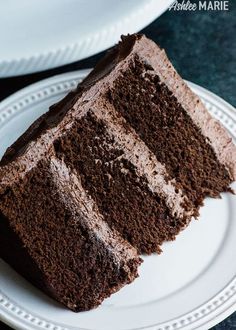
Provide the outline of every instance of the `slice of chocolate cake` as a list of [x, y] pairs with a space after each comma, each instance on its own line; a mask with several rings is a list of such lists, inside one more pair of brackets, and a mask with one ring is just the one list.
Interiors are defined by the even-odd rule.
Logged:
[[236, 149], [227, 133], [220, 123], [211, 117], [198, 97], [192, 92], [178, 75], [162, 50], [143, 35], [131, 35], [126, 37], [104, 57], [82, 84], [35, 122], [18, 141], [9, 148], [1, 161], [0, 176], [0, 256], [21, 274], [47, 293], [73, 310], [86, 310], [98, 305], [105, 298], [136, 277], [140, 260], [137, 253], [161, 252], [160, 246], [164, 241], [171, 240], [188, 224], [192, 216], [196, 217], [205, 197], [217, 197], [221, 192], [230, 190], [229, 186], [236, 176]]

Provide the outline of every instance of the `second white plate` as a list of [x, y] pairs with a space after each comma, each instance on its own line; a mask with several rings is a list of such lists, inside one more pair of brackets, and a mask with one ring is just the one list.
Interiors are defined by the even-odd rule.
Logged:
[[19, 1], [11, 0], [7, 1], [1, 1], [0, 8], [0, 39], [1, 43], [0, 62], [0, 78], [5, 77], [25, 74], [49, 69], [66, 64], [88, 57], [108, 48], [119, 41], [121, 34], [133, 33], [139, 31], [150, 23], [164, 12], [174, 0], [69, 0], [23, 0]]
[[[7, 264], [0, 260], [0, 318], [13, 327], [22, 329], [55, 330], [75, 329], [80, 330], [131, 330], [144, 329], [149, 330], [208, 329], [226, 317], [236, 309], [236, 266], [235, 262], [236, 254], [235, 248], [236, 226], [236, 196], [229, 194], [222, 194], [222, 200], [207, 199], [204, 206], [201, 210], [201, 215], [198, 221], [192, 221], [189, 227], [180, 234], [175, 241], [164, 244], [162, 254], [145, 257], [139, 272], [140, 277], [105, 301], [100, 307], [94, 310], [77, 314], [70, 311], [50, 299], [32, 286], [11, 269]], [[11, 96], [0, 104], [0, 157], [8, 146], [41, 114], [47, 110], [48, 106], [60, 99], [89, 73], [85, 70], [53, 77], [28, 87]], [[188, 83], [191, 88], [202, 98], [211, 114], [221, 121], [235, 139], [236, 135], [236, 120], [235, 109], [215, 95], [196, 85]]]

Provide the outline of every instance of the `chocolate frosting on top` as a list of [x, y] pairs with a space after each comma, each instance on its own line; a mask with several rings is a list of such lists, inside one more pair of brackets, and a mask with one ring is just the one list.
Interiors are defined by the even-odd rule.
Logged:
[[132, 34], [134, 35], [121, 36], [121, 41], [114, 47], [110, 49], [107, 53], [97, 64], [94, 69], [84, 80], [78, 87], [80, 89], [87, 89], [93, 85], [99, 80], [103, 78], [107, 75], [114, 69], [116, 65], [127, 57], [131, 52], [137, 40], [141, 39], [142, 35], [140, 34]]

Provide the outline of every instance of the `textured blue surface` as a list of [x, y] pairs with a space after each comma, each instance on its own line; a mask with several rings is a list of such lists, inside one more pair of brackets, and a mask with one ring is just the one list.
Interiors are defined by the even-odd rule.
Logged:
[[[174, 12], [176, 11], [167, 12], [149, 26], [143, 32], [148, 36], [165, 48], [170, 58], [179, 72], [184, 78], [194, 82], [208, 89], [222, 97], [236, 107], [236, 4], [236, 0], [230, 0], [230, 10], [227, 12]], [[93, 67], [102, 54], [99, 54], [88, 59], [59, 68], [41, 73], [21, 77], [5, 79], [0, 79], [0, 100], [6, 97], [21, 88], [44, 78], [57, 74], [84, 68]], [[236, 312], [234, 314], [212, 329], [216, 330], [236, 330]], [[10, 329], [8, 327], [0, 323], [0, 330]]]

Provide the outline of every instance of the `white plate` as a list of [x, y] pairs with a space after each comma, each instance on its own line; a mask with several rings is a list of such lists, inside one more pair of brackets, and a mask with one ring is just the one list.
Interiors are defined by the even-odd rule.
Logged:
[[95, 54], [109, 47], [118, 42], [120, 35], [139, 31], [150, 23], [164, 12], [174, 0], [53, 0], [23, 0], [19, 1], [11, 0], [1, 1], [0, 8], [0, 41], [1, 45], [0, 60], [0, 77], [4, 77], [20, 75], [49, 69], [79, 60]]
[[[236, 226], [236, 196], [224, 193], [221, 200], [207, 199], [205, 205], [201, 210], [201, 215], [199, 221], [192, 221], [189, 227], [178, 236], [175, 242], [164, 243], [163, 252], [160, 256], [155, 255], [144, 257], [145, 261], [139, 271], [140, 277], [131, 284], [109, 298], [96, 310], [75, 314], [53, 301], [29, 284], [2, 261], [0, 261], [0, 318], [15, 328], [59, 330], [65, 329], [116, 330], [147, 329], [145, 330], [207, 329], [226, 317], [236, 309], [236, 253], [235, 248]], [[84, 70], [53, 77], [26, 88], [8, 98], [0, 104], [0, 155], [24, 131], [34, 119], [47, 110], [48, 106], [58, 100], [77, 84], [89, 71]], [[235, 139], [236, 136], [236, 116], [233, 108], [217, 96], [196, 85], [189, 83], [190, 87], [203, 99], [209, 111], [225, 125]]]

